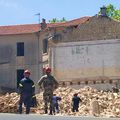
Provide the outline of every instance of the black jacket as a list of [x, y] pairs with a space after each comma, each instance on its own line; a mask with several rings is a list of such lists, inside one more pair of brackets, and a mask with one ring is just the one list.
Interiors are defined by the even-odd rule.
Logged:
[[19, 84], [19, 90], [20, 94], [25, 94], [34, 95], [35, 91], [35, 86], [33, 81], [29, 78], [26, 77], [22, 79]]
[[73, 106], [79, 106], [79, 104], [82, 100], [79, 98], [81, 97], [75, 96], [72, 98]]

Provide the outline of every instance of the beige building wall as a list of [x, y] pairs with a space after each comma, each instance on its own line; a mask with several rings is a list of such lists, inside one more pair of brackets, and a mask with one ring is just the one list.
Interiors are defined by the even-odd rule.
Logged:
[[97, 41], [99, 40], [93, 41], [86, 41], [78, 42], [60, 43], [55, 46], [57, 47], [52, 48], [52, 54], [55, 55], [51, 57], [51, 67], [52, 65], [54, 75], [56, 76], [58, 80], [66, 81], [70, 81], [78, 79], [87, 78], [88, 80], [88, 78], [107, 77], [112, 79], [113, 78], [120, 78], [120, 62], [119, 64], [120, 59], [119, 55], [120, 47], [120, 39], [115, 39], [113, 40], [103, 40]]
[[[20, 69], [29, 69], [31, 72], [31, 79], [33, 79], [36, 84], [42, 74], [42, 48], [40, 38], [36, 33], [32, 33], [34, 34], [28, 34], [12, 35], [0, 36], [0, 86], [6, 87], [7, 88], [11, 88], [15, 89], [17, 86], [17, 70]], [[17, 57], [17, 42], [24, 42], [24, 56]]]

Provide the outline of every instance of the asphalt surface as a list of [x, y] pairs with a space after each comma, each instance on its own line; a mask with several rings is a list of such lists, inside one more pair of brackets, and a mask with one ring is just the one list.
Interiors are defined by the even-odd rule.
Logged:
[[52, 115], [46, 115], [32, 114], [27, 115], [25, 114], [20, 114], [22, 115], [18, 114], [5, 114], [7, 113], [3, 114], [5, 113], [0, 113], [0, 120], [120, 120], [120, 118], [105, 118], [91, 117], [87, 117], [79, 116], [81, 117], [69, 116], [60, 116], [54, 115], [56, 116]]

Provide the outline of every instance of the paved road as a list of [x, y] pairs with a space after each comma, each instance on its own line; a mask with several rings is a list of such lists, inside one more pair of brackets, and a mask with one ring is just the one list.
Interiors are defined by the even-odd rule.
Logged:
[[17, 114], [8, 114], [0, 113], [0, 120], [120, 120], [120, 118], [103, 118], [89, 117], [81, 117], [67, 116], [56, 116], [58, 115], [54, 116], [45, 115], [33, 114], [28, 115], [24, 114], [21, 115]]

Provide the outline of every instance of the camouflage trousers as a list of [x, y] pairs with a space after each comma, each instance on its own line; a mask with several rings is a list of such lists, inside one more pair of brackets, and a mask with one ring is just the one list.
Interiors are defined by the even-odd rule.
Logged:
[[45, 113], [48, 113], [48, 107], [50, 111], [50, 114], [52, 114], [53, 108], [52, 98], [53, 96], [53, 92], [49, 92], [48, 94], [48, 92], [44, 92], [43, 95], [44, 103], [44, 107]]

